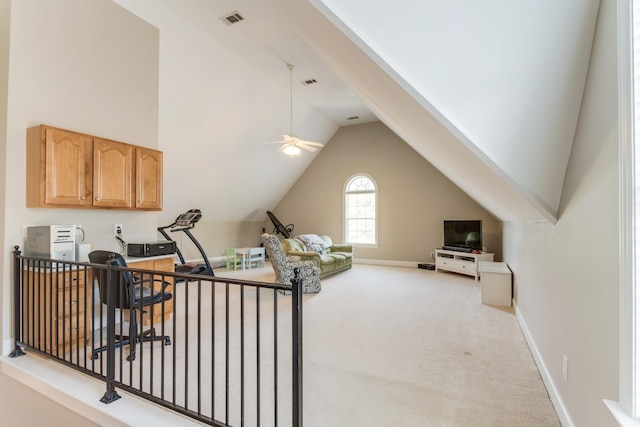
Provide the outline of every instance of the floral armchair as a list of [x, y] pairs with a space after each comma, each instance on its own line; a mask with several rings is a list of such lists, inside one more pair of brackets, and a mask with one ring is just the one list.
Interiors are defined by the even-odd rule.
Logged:
[[261, 237], [276, 276], [275, 283], [291, 286], [291, 281], [294, 277], [294, 268], [299, 268], [302, 281], [303, 293], [315, 293], [320, 292], [321, 288], [320, 277], [320, 269], [314, 266], [311, 261], [301, 261], [298, 256], [287, 257], [280, 241], [275, 235], [263, 234]]

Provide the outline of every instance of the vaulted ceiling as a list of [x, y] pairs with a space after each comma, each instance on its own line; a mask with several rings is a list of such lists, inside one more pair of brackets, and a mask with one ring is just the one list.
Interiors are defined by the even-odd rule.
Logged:
[[[160, 147], [166, 152], [165, 181], [176, 190], [167, 192], [165, 203], [178, 210], [192, 208], [196, 196], [210, 219], [222, 221], [263, 220], [265, 211], [273, 208], [313, 160], [313, 152], [291, 159], [277, 152], [277, 146], [263, 143], [278, 140], [290, 127], [289, 71], [285, 64], [293, 64], [293, 131], [304, 139], [328, 144], [338, 127], [381, 120], [450, 179], [501, 220], [542, 218], [555, 223], [587, 72], [599, 4], [597, 0], [528, 0], [516, 3], [500, 0], [451, 2], [446, 0], [375, 2], [361, 0], [113, 0], [160, 29]], [[243, 16], [241, 21], [230, 26], [223, 17], [236, 12]], [[313, 79], [317, 82], [308, 86], [302, 82]]]

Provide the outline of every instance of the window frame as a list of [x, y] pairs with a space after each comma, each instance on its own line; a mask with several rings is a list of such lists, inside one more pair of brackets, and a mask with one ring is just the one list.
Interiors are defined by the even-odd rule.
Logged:
[[639, 318], [637, 297], [639, 296], [638, 269], [640, 265], [636, 258], [640, 251], [639, 233], [636, 228], [639, 223], [636, 219], [640, 212], [636, 207], [636, 202], [640, 197], [640, 188], [636, 190], [636, 173], [640, 173], [640, 159], [636, 158], [639, 153], [635, 146], [637, 138], [634, 137], [635, 126], [634, 85], [634, 32], [640, 32], [640, 18], [635, 30], [633, 9], [635, 4], [640, 5], [640, 0], [618, 0], [618, 112], [619, 148], [618, 152], [620, 197], [619, 214], [619, 247], [620, 251], [619, 272], [619, 358], [619, 401], [604, 400], [620, 425], [629, 426], [640, 426], [640, 401], [638, 394], [638, 352], [640, 348], [640, 334], [637, 325]]
[[[374, 178], [370, 175], [366, 173], [357, 173], [350, 176], [346, 181], [343, 188], [343, 232], [344, 242], [352, 244], [356, 247], [365, 247], [374, 248], [378, 247], [378, 236], [379, 216], [378, 212], [379, 200], [379, 188]], [[348, 238], [348, 207], [347, 198], [349, 194], [355, 194], [355, 192], [348, 192], [348, 188], [353, 181], [358, 177], [363, 177], [367, 179], [372, 183], [374, 188], [373, 193], [375, 197], [374, 237], [374, 243], [358, 243], [350, 242]]]

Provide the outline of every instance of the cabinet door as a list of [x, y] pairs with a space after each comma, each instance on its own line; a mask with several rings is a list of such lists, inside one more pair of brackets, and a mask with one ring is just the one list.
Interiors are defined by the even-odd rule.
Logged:
[[113, 141], [95, 138], [94, 143], [93, 166], [93, 207], [128, 208], [133, 207], [132, 199], [133, 185], [132, 180], [134, 147], [130, 145]]
[[27, 179], [27, 207], [46, 206], [92, 206], [92, 139], [85, 135], [46, 126], [39, 126], [28, 130], [27, 158], [29, 163]]
[[162, 209], [163, 199], [162, 200], [163, 190], [163, 153], [159, 151], [140, 147], [136, 147], [136, 208], [147, 209]]

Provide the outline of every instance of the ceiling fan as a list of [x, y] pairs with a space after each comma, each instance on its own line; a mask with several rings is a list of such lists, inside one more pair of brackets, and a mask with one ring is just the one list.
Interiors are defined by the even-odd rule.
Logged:
[[293, 134], [293, 73], [294, 65], [287, 63], [287, 67], [290, 71], [290, 133], [282, 135], [283, 140], [271, 142], [275, 144], [282, 144], [278, 151], [283, 152], [291, 157], [298, 156], [301, 152], [301, 148], [312, 152], [318, 151], [316, 147], [323, 147], [323, 144], [316, 142], [301, 140], [297, 135]]

